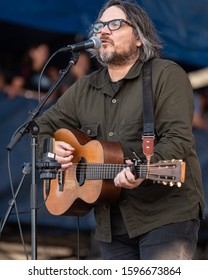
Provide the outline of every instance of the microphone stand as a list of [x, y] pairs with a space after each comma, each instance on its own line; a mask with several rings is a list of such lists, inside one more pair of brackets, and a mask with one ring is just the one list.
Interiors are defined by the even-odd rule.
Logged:
[[13, 148], [26, 132], [30, 132], [31, 136], [31, 156], [32, 160], [31, 165], [31, 195], [30, 199], [31, 203], [31, 239], [32, 257], [33, 261], [37, 259], [37, 195], [36, 172], [36, 155], [37, 137], [39, 132], [39, 128], [34, 120], [38, 115], [40, 111], [45, 103], [49, 98], [61, 81], [65, 76], [73, 65], [75, 65], [79, 58], [79, 53], [75, 53], [66, 68], [60, 71], [58, 78], [48, 91], [46, 95], [37, 106], [30, 114], [30, 115], [26, 121], [19, 129], [12, 139], [7, 147], [7, 150], [11, 151]]
[[0, 232], [0, 237], [1, 235], [1, 234], [8, 219], [13, 207], [14, 207], [15, 201], [23, 183], [25, 179], [26, 175], [30, 174], [31, 170], [31, 163], [26, 163], [28, 164], [24, 164], [23, 169], [23, 175], [20, 182], [14, 195], [11, 201], [9, 201], [9, 206], [3, 221], [1, 225]]

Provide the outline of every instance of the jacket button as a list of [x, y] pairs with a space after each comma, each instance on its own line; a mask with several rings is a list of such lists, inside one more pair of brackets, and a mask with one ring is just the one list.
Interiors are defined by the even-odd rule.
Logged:
[[88, 136], [89, 134], [90, 136], [91, 131], [89, 128], [87, 131]]
[[109, 132], [109, 136], [112, 137], [114, 133], [113, 132]]
[[115, 103], [118, 101], [116, 99], [112, 99], [112, 103], [116, 104]]

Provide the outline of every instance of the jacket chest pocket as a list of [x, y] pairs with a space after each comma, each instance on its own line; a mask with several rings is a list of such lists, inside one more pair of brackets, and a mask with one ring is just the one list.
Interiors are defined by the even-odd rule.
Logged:
[[94, 123], [92, 124], [82, 124], [82, 126], [78, 129], [82, 132], [86, 134], [90, 137], [93, 138], [97, 138], [99, 132], [99, 128], [100, 124], [98, 123]]

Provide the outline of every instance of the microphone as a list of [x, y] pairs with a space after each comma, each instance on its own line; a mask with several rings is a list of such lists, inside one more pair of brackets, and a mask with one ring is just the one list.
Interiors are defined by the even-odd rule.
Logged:
[[81, 42], [71, 45], [67, 45], [67, 46], [60, 49], [58, 50], [61, 52], [70, 51], [75, 52], [83, 50], [92, 48], [93, 49], [98, 49], [100, 48], [102, 43], [100, 39], [98, 37], [94, 36], [89, 39], [89, 40]]

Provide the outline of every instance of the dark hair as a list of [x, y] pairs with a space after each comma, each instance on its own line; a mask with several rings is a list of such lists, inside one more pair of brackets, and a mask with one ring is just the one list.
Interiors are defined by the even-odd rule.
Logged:
[[126, 17], [127, 20], [131, 23], [134, 28], [135, 37], [140, 39], [142, 43], [141, 48], [141, 54], [139, 59], [141, 62], [145, 62], [152, 58], [159, 57], [160, 50], [162, 47], [161, 43], [157, 35], [156, 29], [155, 28], [152, 22], [145, 11], [137, 4], [132, 1], [110, 0], [103, 6], [98, 15], [97, 21], [98, 21], [101, 17], [105, 10], [112, 6], [117, 6], [125, 13]]

